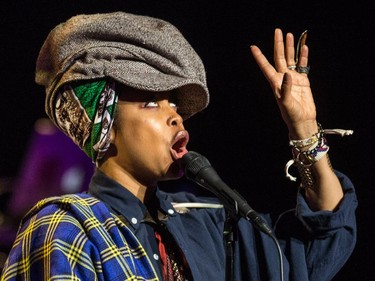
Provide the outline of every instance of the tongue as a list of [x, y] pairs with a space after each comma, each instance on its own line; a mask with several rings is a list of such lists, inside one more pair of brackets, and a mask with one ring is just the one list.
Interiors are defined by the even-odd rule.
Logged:
[[177, 152], [177, 149], [176, 151], [173, 147], [170, 149], [172, 157], [175, 160], [181, 159], [188, 151], [187, 151], [186, 147], [179, 147]]

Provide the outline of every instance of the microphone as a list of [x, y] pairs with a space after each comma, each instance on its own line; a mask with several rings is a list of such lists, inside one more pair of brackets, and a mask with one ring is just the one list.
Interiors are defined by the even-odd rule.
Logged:
[[262, 217], [251, 208], [245, 199], [235, 190], [226, 185], [211, 165], [207, 158], [194, 151], [190, 151], [182, 157], [182, 163], [185, 167], [185, 175], [188, 179], [193, 181], [205, 188], [217, 196], [221, 200], [231, 216], [237, 218], [241, 216], [248, 220], [250, 219], [260, 231], [272, 236], [272, 231]]

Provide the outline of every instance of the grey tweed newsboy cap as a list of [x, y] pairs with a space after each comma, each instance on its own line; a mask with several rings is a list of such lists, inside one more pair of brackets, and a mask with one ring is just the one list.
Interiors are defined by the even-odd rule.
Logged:
[[185, 119], [204, 109], [209, 104], [209, 95], [207, 87], [205, 71], [202, 61], [180, 32], [171, 24], [163, 20], [146, 16], [136, 15], [122, 12], [100, 14], [82, 15], [75, 16], [57, 26], [50, 32], [41, 49], [36, 64], [35, 82], [46, 87], [46, 113], [54, 120], [53, 111], [56, 93], [63, 84], [78, 80], [90, 80], [99, 78], [108, 77], [126, 85], [137, 89], [157, 92], [175, 90], [179, 105], [179, 113]]

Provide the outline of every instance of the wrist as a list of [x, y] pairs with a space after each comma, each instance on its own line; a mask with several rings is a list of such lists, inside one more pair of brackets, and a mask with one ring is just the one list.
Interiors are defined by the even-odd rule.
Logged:
[[292, 126], [289, 127], [289, 135], [291, 139], [301, 139], [310, 138], [310, 137], [318, 132], [319, 128], [317, 123], [316, 120], [312, 120], [314, 121], [308, 121], [301, 123], [297, 123]]
[[328, 164], [330, 169], [325, 169], [324, 166], [328, 165], [317, 165], [324, 167], [318, 171], [328, 171], [332, 172], [333, 170], [328, 157], [327, 153], [329, 149], [326, 138], [325, 139], [325, 134], [337, 134], [343, 136], [354, 134], [352, 130], [334, 129], [323, 129], [319, 123], [315, 122], [317, 128], [315, 133], [309, 135], [308, 137], [299, 139], [293, 139], [290, 135], [289, 144], [292, 148], [293, 159], [289, 160], [286, 165], [285, 168], [286, 177], [295, 182], [297, 178], [289, 174], [289, 168], [293, 165], [297, 166], [301, 177], [308, 181], [307, 184], [302, 184], [307, 186], [311, 186], [315, 183], [309, 179], [313, 179], [311, 172], [313, 168], [319, 168], [315, 165], [319, 160], [323, 159], [327, 160], [322, 162], [322, 164]]

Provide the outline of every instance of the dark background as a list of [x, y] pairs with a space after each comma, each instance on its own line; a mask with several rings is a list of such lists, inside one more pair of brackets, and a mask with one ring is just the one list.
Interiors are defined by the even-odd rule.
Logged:
[[283, 166], [291, 158], [286, 128], [281, 119], [270, 88], [251, 56], [249, 46], [253, 44], [258, 45], [268, 58], [272, 58], [274, 28], [278, 27], [298, 35], [307, 29], [311, 71], [309, 75], [317, 107], [318, 121], [326, 128], [354, 129], [354, 135], [349, 137], [328, 136], [331, 160], [334, 167], [348, 175], [356, 185], [359, 202], [358, 216], [358, 242], [355, 251], [335, 280], [374, 280], [374, 247], [372, 241], [375, 231], [371, 226], [374, 222], [375, 214], [372, 208], [375, 202], [373, 185], [375, 156], [372, 138], [374, 130], [374, 88], [373, 84], [374, 68], [374, 2], [344, 1], [228, 1], [185, 1], [180, 0], [168, 1], [123, 0], [87, 1], [70, 0], [58, 1], [7, 1], [1, 4], [0, 31], [1, 78], [0, 177], [17, 177], [35, 121], [44, 116], [44, 89], [34, 83], [34, 67], [39, 50], [48, 33], [55, 25], [77, 14], [84, 13], [109, 12], [119, 10], [158, 17], [169, 21], [179, 28], [201, 57], [206, 67], [208, 84], [211, 94], [211, 105], [204, 111], [184, 124], [191, 133], [189, 148], [205, 155], [227, 184], [241, 192], [256, 211], [275, 210], [285, 201], [294, 202], [296, 187], [284, 177]]

